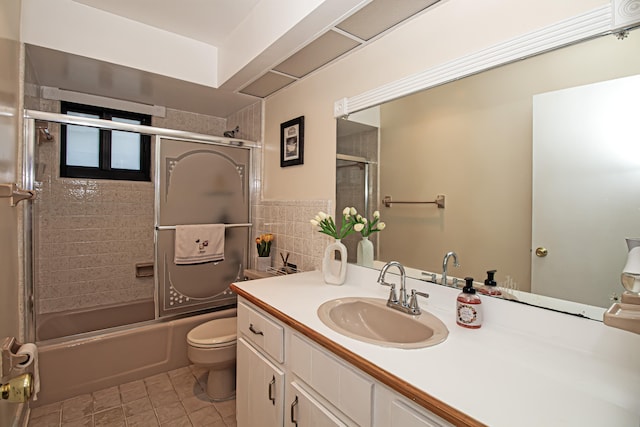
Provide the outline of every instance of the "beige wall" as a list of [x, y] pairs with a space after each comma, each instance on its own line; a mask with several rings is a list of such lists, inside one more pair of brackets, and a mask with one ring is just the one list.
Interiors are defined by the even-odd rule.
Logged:
[[[269, 200], [318, 199], [335, 200], [335, 169], [336, 127], [333, 115], [333, 105], [336, 100], [355, 95], [487, 46], [500, 42], [608, 3], [603, 0], [569, 0], [561, 2], [550, 0], [535, 2], [516, 2], [504, 0], [489, 0], [480, 2], [473, 0], [448, 0], [440, 3], [432, 9], [382, 38], [340, 61], [269, 97], [265, 104], [264, 197]], [[305, 144], [304, 165], [284, 168], [279, 167], [279, 140], [280, 124], [298, 116], [305, 116]]]
[[[19, 143], [20, 107], [20, 59], [21, 55], [19, 42], [20, 0], [3, 0], [0, 4], [0, 183], [20, 182], [17, 161]], [[0, 199], [0, 280], [0, 339], [5, 336], [19, 336], [20, 317], [18, 308], [20, 303], [19, 292], [18, 222], [19, 208], [9, 206], [9, 199]], [[17, 405], [3, 402], [0, 405], [0, 426], [10, 426], [16, 414]]]

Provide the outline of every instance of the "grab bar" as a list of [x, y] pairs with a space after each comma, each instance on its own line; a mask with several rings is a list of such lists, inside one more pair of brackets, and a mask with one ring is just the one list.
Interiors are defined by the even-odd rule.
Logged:
[[[253, 223], [239, 223], [235, 224], [224, 224], [225, 228], [246, 227], [252, 227]], [[175, 230], [177, 226], [155, 226], [156, 230]]]
[[445, 195], [437, 195], [435, 201], [396, 201], [392, 200], [391, 196], [385, 196], [382, 201], [385, 207], [390, 208], [393, 203], [400, 204], [436, 204], [438, 208], [445, 209]]

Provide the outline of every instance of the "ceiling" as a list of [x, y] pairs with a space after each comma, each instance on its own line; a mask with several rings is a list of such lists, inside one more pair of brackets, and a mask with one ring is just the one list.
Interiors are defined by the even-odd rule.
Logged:
[[260, 0], [182, 0], [178, 1], [154, 0], [73, 0], [76, 2], [145, 24], [206, 43], [215, 46], [222, 45], [227, 37], [253, 8], [258, 4]]
[[[115, 64], [34, 45], [27, 45], [27, 83], [147, 104], [156, 105], [220, 117], [226, 117], [268, 96], [378, 38], [405, 20], [422, 12], [439, 0], [372, 0], [346, 18], [326, 28], [310, 40], [298, 40], [296, 49], [249, 77], [243, 76], [245, 83], [235, 89], [213, 88], [144, 71], [122, 64]], [[183, 0], [179, 2], [167, 0], [72, 0], [75, 2], [149, 26], [215, 46], [220, 46], [261, 0]]]

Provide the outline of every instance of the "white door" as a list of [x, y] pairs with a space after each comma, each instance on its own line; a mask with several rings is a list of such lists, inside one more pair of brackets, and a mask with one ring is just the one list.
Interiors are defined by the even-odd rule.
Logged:
[[237, 384], [236, 389], [237, 423], [238, 427], [278, 427], [283, 425], [283, 420], [285, 380], [284, 372], [269, 361], [246, 341], [239, 337], [237, 345]]
[[[626, 260], [626, 237], [640, 236], [640, 129], [638, 122], [640, 115], [640, 76], [634, 76], [533, 96], [533, 171], [532, 292], [562, 299], [566, 299], [607, 308], [612, 293], [621, 294], [620, 274]], [[545, 248], [548, 254], [544, 257], [536, 255], [536, 248]]]

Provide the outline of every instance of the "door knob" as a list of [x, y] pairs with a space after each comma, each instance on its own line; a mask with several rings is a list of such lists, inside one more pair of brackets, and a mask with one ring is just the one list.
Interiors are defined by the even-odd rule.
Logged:
[[542, 247], [538, 247], [535, 251], [536, 256], [541, 257], [545, 257], [548, 255], [548, 251], [546, 248]]

